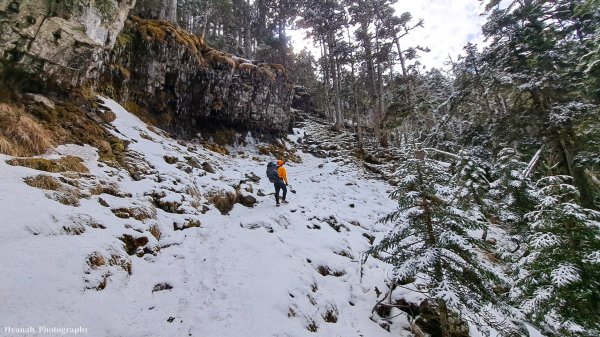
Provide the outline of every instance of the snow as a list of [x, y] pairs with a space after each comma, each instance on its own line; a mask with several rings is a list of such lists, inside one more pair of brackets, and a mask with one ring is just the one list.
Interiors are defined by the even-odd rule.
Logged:
[[[180, 143], [147, 126], [112, 100], [104, 99], [105, 105], [117, 114], [110, 132], [129, 143], [128, 149], [138, 159], [129, 159], [143, 174], [141, 180], [135, 181], [127, 171], [100, 163], [96, 149], [88, 146], [68, 145], [59, 147], [44, 156], [50, 159], [72, 154], [81, 157], [91, 172], [68, 178], [77, 181], [81, 194], [79, 207], [64, 205], [45, 196], [50, 192], [28, 186], [22, 179], [43, 173], [65, 181], [64, 175], [8, 165], [9, 156], [0, 155], [0, 210], [3, 216], [0, 228], [0, 254], [3, 258], [0, 286], [0, 327], [24, 328], [35, 327], [36, 332], [27, 336], [48, 336], [53, 334], [36, 330], [41, 326], [63, 329], [83, 327], [92, 336], [366, 336], [390, 336], [389, 332], [370, 319], [373, 306], [378, 299], [374, 288], [387, 289], [384, 283], [392, 267], [372, 257], [362, 264], [362, 257], [371, 245], [363, 234], [381, 236], [391, 228], [376, 221], [396, 208], [396, 202], [386, 197], [389, 186], [385, 182], [365, 179], [359, 168], [300, 153], [303, 163], [287, 163], [288, 176], [297, 194], [288, 192], [290, 204], [276, 208], [272, 194], [260, 198], [256, 193], [260, 189], [271, 194], [273, 188], [264, 176], [264, 167], [271, 157], [258, 155], [254, 139], [249, 146], [236, 148], [231, 153], [244, 152], [248, 155], [225, 156], [211, 152], [194, 143]], [[211, 192], [230, 191], [250, 172], [262, 178], [259, 183], [250, 183], [254, 192], [242, 192], [257, 197], [258, 203], [251, 209], [238, 204], [225, 216], [212, 205], [202, 214]], [[146, 251], [139, 247], [134, 255], [127, 255], [121, 239], [125, 235], [148, 238]], [[188, 174], [181, 169], [186, 157], [209, 162], [218, 171], [213, 174], [193, 166]], [[154, 204], [157, 194], [161, 202], [181, 203], [178, 210], [185, 213], [169, 213]], [[400, 317], [392, 327], [392, 335], [408, 336], [406, 319]], [[126, 207], [142, 216], [138, 219], [116, 217], [112, 210]], [[90, 189], [99, 186], [111, 187], [120, 193], [91, 194]], [[200, 227], [177, 230], [173, 228], [193, 220], [201, 223]], [[323, 318], [328, 311], [337, 313], [337, 323], [326, 322]], [[83, 228], [84, 232], [75, 236], [64, 228]], [[106, 263], [95, 266], [88, 262], [100, 256]], [[150, 228], [159, 228], [163, 234], [157, 238], [150, 234]], [[178, 164], [167, 164], [164, 156], [179, 158]], [[325, 276], [319, 273], [321, 265], [332, 272]], [[313, 323], [319, 328], [310, 334], [306, 327]], [[158, 284], [169, 284], [173, 289], [155, 289]], [[105, 289], [95, 290], [104, 280]]]
[[575, 265], [564, 263], [557, 268], [551, 272], [551, 278], [553, 283], [558, 287], [563, 287], [579, 281], [581, 280], [580, 273], [579, 269]]

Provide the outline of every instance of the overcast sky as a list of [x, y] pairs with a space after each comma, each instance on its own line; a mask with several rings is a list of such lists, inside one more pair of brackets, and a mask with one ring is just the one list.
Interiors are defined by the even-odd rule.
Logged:
[[[431, 53], [421, 53], [420, 62], [428, 68], [435, 67], [443, 67], [444, 62], [448, 60], [449, 55], [455, 60], [465, 44], [471, 42], [481, 45], [483, 38], [481, 32], [481, 26], [485, 22], [485, 18], [479, 15], [484, 11], [482, 2], [475, 0], [420, 0], [418, 1], [401, 1], [396, 5], [397, 15], [407, 11], [412, 13], [415, 24], [421, 17], [424, 21], [424, 28], [417, 28], [401, 40], [402, 48], [419, 45], [431, 48]], [[291, 32], [294, 49], [299, 52], [305, 45], [312, 46], [308, 41], [303, 41], [304, 34], [298, 31]], [[314, 49], [313, 54], [318, 57], [319, 55], [318, 49]]]

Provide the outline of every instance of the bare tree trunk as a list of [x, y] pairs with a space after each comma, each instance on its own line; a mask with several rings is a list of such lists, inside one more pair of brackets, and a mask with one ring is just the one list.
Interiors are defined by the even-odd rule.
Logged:
[[338, 70], [337, 57], [331, 57], [332, 65], [332, 75], [334, 95], [335, 120], [335, 123], [332, 130], [338, 131], [343, 128], [343, 115], [341, 107], [340, 94], [340, 86]]
[[377, 69], [378, 80], [377, 91], [378, 92], [377, 99], [378, 97], [377, 104], [377, 109], [378, 115], [377, 122], [379, 126], [380, 130], [379, 140], [380, 146], [385, 147], [389, 147], [389, 136], [388, 132], [382, 124], [384, 120], [385, 114], [385, 105], [384, 98], [382, 68], [380, 64], [378, 64]]
[[205, 39], [206, 35], [207, 28], [208, 24], [208, 17], [210, 13], [211, 9], [210, 8], [206, 8], [204, 15], [204, 19], [202, 24], [202, 28], [200, 36], [203, 38], [201, 39]]
[[326, 44], [324, 40], [321, 40], [321, 58], [325, 61], [325, 65], [322, 66], [323, 76], [325, 87], [325, 95], [326, 103], [325, 101], [326, 115], [329, 118], [331, 118], [331, 114], [329, 100], [329, 59]]
[[252, 50], [251, 45], [251, 21], [249, 16], [251, 7], [250, 0], [246, 0], [245, 5], [246, 15], [244, 15], [243, 36], [244, 56], [249, 58], [251, 54]]
[[177, 6], [178, 0], [168, 0], [167, 3], [164, 13], [164, 20], [172, 23], [177, 24]]
[[370, 38], [368, 34], [369, 28], [369, 23], [365, 20], [360, 21], [361, 29], [361, 36], [362, 40], [363, 48], [365, 52], [365, 61], [367, 70], [367, 74], [369, 85], [369, 92], [371, 107], [371, 117], [376, 137], [380, 136], [379, 135], [379, 130], [377, 116], [377, 95], [375, 75], [374, 66], [372, 44]]

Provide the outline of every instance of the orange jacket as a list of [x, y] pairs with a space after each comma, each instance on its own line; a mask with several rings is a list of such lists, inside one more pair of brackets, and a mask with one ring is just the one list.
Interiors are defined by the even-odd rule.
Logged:
[[281, 180], [282, 179], [286, 184], [287, 186], [288, 182], [286, 169], [283, 166], [279, 166], [277, 170], [278, 174]]

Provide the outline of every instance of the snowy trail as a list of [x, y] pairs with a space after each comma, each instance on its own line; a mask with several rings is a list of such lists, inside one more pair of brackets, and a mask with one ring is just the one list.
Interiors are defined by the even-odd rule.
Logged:
[[[296, 173], [293, 167], [287, 167], [297, 193], [289, 196], [290, 204], [276, 209], [272, 195], [265, 197], [252, 210], [236, 206], [227, 218], [217, 216], [206, 224], [207, 237], [202, 238], [212, 243], [191, 255], [196, 257], [184, 268], [193, 274], [200, 270], [208, 271], [192, 278], [200, 285], [200, 293], [212, 292], [211, 298], [205, 303], [210, 310], [201, 309], [201, 314], [196, 314], [196, 325], [209, 326], [202, 334], [208, 336], [228, 336], [233, 331], [243, 331], [251, 336], [296, 335], [306, 333], [305, 320], [318, 320], [323, 306], [332, 305], [345, 311], [351, 311], [350, 301], [353, 295], [352, 287], [361, 289], [358, 273], [359, 262], [334, 254], [345, 250], [357, 255], [350, 247], [367, 248], [367, 240], [361, 236], [357, 238], [344, 231], [337, 233], [325, 223], [321, 229], [309, 229], [306, 225], [314, 217], [356, 218], [362, 216], [361, 212], [338, 212], [331, 206], [343, 203], [357, 203], [357, 194], [345, 195], [348, 191], [336, 186], [323, 186], [321, 180], [312, 183], [311, 178], [322, 177], [322, 173], [314, 173], [321, 161], [307, 157], [303, 164], [295, 167], [310, 168]], [[368, 335], [381, 332], [378, 326], [367, 334], [359, 328], [354, 330], [354, 326], [372, 325], [367, 316], [346, 320], [338, 326], [344, 326], [342, 336], [349, 336], [357, 333]], [[347, 273], [337, 280], [327, 280], [335, 276], [322, 276], [315, 271], [320, 264]], [[288, 315], [290, 308], [305, 316], [290, 326]], [[321, 329], [324, 336], [335, 335], [337, 329], [331, 329], [325, 324]], [[309, 286], [313, 284], [322, 289], [313, 294]], [[313, 297], [313, 301], [322, 301], [316, 305], [310, 303], [309, 294]], [[273, 186], [261, 184], [268, 193]], [[254, 173], [261, 175], [262, 166], [258, 166]], [[233, 161], [232, 165], [237, 168], [240, 163]], [[376, 220], [368, 217], [362, 222]], [[340, 294], [336, 293], [341, 288], [345, 291]], [[214, 305], [223, 301], [226, 305]]]
[[[329, 336], [390, 336], [388, 332], [370, 319], [371, 310], [377, 299], [375, 288], [383, 289], [389, 266], [373, 259], [368, 259], [360, 276], [360, 257], [370, 246], [370, 235], [380, 236], [390, 227], [376, 222], [396, 205], [386, 196], [390, 186], [381, 181], [367, 180], [357, 166], [301, 154], [302, 164], [287, 163], [288, 176], [296, 194], [288, 192], [290, 204], [275, 208], [272, 185], [263, 177], [267, 161], [274, 158], [259, 155], [256, 147], [236, 148], [233, 153], [246, 152], [248, 156], [224, 156], [193, 146], [187, 146], [147, 129], [143, 123], [110, 100], [106, 103], [116, 114], [114, 134], [129, 142], [129, 149], [141, 154], [144, 159], [135, 165], [146, 169], [146, 175], [139, 181], [132, 180], [128, 173], [99, 163], [94, 148], [74, 146], [61, 147], [50, 157], [74, 153], [85, 159], [90, 175], [79, 177], [79, 188], [84, 189], [99, 183], [112, 183], [123, 193], [131, 193], [130, 199], [104, 193], [81, 198], [79, 207], [64, 205], [46, 197], [50, 192], [27, 186], [22, 178], [44, 172], [6, 164], [7, 156], [0, 159], [0, 204], [7, 223], [0, 228], [0, 253], [7, 261], [0, 284], [0, 327], [86, 327], [90, 336]], [[258, 201], [252, 209], [238, 204], [225, 216], [212, 206], [203, 215], [192, 206], [190, 188], [200, 189], [203, 205], [210, 190], [228, 190], [251, 172], [262, 178], [260, 182], [251, 184]], [[149, 219], [119, 218], [113, 214], [118, 207], [154, 209], [149, 195], [162, 195], [161, 200], [179, 202], [186, 213], [170, 213], [157, 208]], [[154, 254], [126, 255], [119, 236], [147, 237]], [[210, 162], [219, 169], [213, 174], [194, 168], [187, 174], [181, 165], [191, 157]], [[174, 226], [191, 220], [201, 221], [201, 227], [173, 231]], [[82, 235], [68, 235], [63, 228], [84, 222]], [[393, 324], [392, 335], [408, 336], [406, 325]], [[88, 264], [94, 254], [103, 256], [108, 261], [94, 268]], [[158, 240], [148, 233], [151, 225], [160, 227], [163, 235]], [[88, 289], [105, 279], [106, 285], [103, 290]], [[165, 163], [165, 156], [177, 156], [178, 164]], [[268, 196], [260, 197], [255, 193], [261, 188]], [[96, 222], [102, 224], [104, 229], [91, 226]], [[19, 201], [11, 196], [16, 194], [23, 196]], [[26, 335], [49, 336], [40, 332]], [[40, 232], [36, 235], [31, 234], [31, 227]], [[129, 262], [131, 275], [125, 270]], [[166, 284], [169, 288], [156, 287]]]

